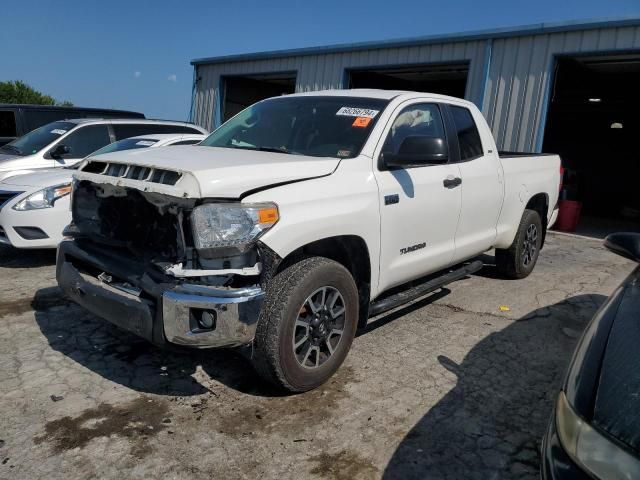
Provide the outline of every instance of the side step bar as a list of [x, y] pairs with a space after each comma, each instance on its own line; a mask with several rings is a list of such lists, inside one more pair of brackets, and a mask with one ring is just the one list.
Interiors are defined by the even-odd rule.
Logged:
[[369, 316], [372, 317], [393, 309], [416, 299], [441, 288], [448, 284], [461, 279], [480, 270], [483, 266], [483, 262], [479, 260], [475, 260], [467, 265], [451, 271], [413, 287], [382, 299], [371, 302], [369, 310]]

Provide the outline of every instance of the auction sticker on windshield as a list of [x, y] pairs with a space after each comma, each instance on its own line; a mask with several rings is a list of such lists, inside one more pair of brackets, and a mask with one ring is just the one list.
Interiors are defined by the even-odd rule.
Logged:
[[351, 107], [341, 107], [335, 115], [342, 116], [361, 117], [374, 118], [379, 112], [379, 110], [374, 110], [365, 108]]
[[53, 134], [61, 135], [65, 134], [67, 131], [68, 130], [58, 129], [54, 129], [49, 132]]

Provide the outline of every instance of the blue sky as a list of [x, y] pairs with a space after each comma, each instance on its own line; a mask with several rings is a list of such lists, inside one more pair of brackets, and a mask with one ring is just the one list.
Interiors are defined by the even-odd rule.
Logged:
[[186, 119], [189, 111], [192, 76], [190, 61], [195, 58], [269, 50], [457, 32], [547, 22], [640, 15], [640, 0], [511, 0], [489, 1], [467, 0], [429, 1], [421, 0], [391, 1], [387, 0], [261, 1], [139, 1], [15, 0], [4, 6], [0, 34], [0, 80], [22, 80], [60, 100], [68, 99], [77, 105], [131, 109], [140, 111], [153, 118]]

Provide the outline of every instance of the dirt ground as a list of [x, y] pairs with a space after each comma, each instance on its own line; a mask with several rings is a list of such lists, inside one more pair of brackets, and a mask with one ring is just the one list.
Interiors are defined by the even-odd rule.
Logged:
[[461, 479], [538, 478], [539, 443], [575, 342], [597, 308], [634, 265], [606, 251], [598, 241], [550, 234], [535, 272], [524, 281], [499, 280], [492, 267], [412, 305], [376, 318], [360, 333], [344, 366], [326, 386], [302, 395], [280, 396], [258, 380], [245, 360], [230, 350], [179, 354], [162, 351], [94, 317], [63, 298], [55, 285], [54, 252], [21, 251], [0, 247], [0, 478], [14, 479], [157, 478], [291, 479], [310, 478], [358, 479]]

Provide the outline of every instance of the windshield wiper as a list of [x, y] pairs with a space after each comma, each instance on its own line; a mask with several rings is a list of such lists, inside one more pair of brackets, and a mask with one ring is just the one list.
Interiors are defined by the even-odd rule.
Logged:
[[23, 152], [16, 147], [12, 145], [7, 144], [0, 147], [0, 150], [5, 150], [14, 152], [19, 155]]
[[275, 147], [267, 147], [259, 146], [261, 147], [249, 146], [233, 146], [232, 148], [249, 150], [269, 152], [276, 153], [292, 154], [293, 153], [287, 150]]

